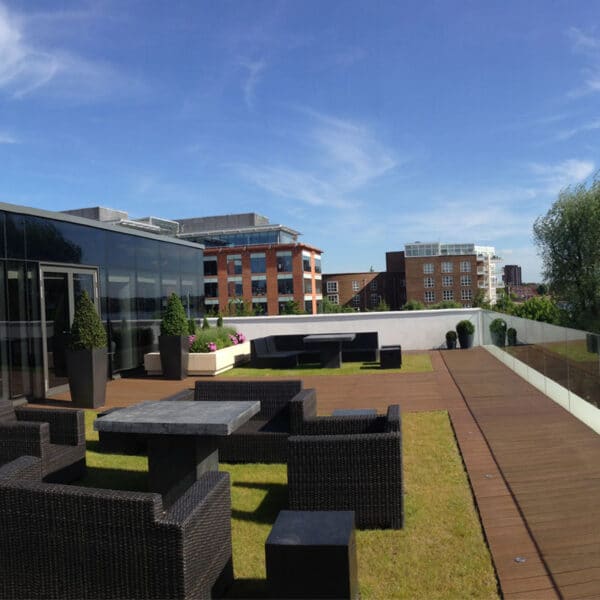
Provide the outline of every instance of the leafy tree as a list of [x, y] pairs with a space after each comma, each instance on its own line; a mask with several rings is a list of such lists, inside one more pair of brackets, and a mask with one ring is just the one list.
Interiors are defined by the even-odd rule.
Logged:
[[484, 290], [479, 289], [476, 294], [473, 300], [472, 305], [473, 307], [486, 309], [490, 309], [491, 307], [489, 300], [487, 299]]
[[583, 184], [563, 190], [546, 215], [538, 218], [534, 224], [534, 238], [542, 259], [544, 277], [555, 299], [563, 301], [569, 308], [573, 325], [586, 329], [598, 328], [600, 323], [600, 181], [597, 177], [589, 187]]
[[304, 310], [300, 308], [299, 304], [293, 300], [289, 300], [284, 304], [282, 314], [293, 315], [304, 314]]
[[176, 293], [172, 293], [168, 300], [167, 305], [163, 313], [160, 329], [161, 335], [178, 336], [188, 335], [189, 330], [188, 321], [183, 305], [180, 298]]
[[511, 314], [514, 312], [515, 304], [510, 295], [505, 292], [498, 295], [496, 303], [494, 306], [494, 310], [498, 312], [503, 312]]
[[544, 284], [539, 284], [536, 289], [537, 293], [542, 296], [548, 294], [548, 286]]
[[326, 314], [340, 313], [353, 311], [352, 309], [348, 310], [348, 307], [338, 304], [332, 303], [328, 298], [324, 297], [321, 304], [321, 313]]
[[101, 348], [107, 347], [107, 334], [94, 304], [85, 290], [78, 300], [76, 304], [73, 323], [71, 329], [70, 347], [75, 350]]
[[533, 320], [556, 324], [561, 323], [561, 312], [554, 301], [549, 296], [534, 296], [523, 303], [515, 305], [512, 313], [516, 316]]
[[390, 311], [390, 307], [389, 306], [385, 301], [386, 300], [381, 299], [378, 304], [374, 309], [374, 311], [379, 312], [383, 312]]
[[412, 300], [408, 300], [402, 308], [402, 310], [423, 310], [425, 309], [425, 305], [421, 302], [417, 300], [411, 299]]
[[211, 328], [207, 317], [206, 314], [203, 319], [202, 326], [200, 327], [204, 330]]
[[463, 308], [462, 304], [453, 300], [444, 300], [429, 306], [430, 309], [448, 309]]

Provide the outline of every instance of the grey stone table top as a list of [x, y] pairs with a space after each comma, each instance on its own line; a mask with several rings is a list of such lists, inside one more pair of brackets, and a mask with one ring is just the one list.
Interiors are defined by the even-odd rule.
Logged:
[[308, 343], [335, 342], [350, 342], [354, 340], [357, 334], [351, 333], [343, 333], [341, 334], [314, 334], [308, 335], [303, 338], [303, 342]]
[[128, 433], [186, 435], [229, 435], [261, 410], [259, 401], [148, 401], [142, 403], [114, 411], [94, 421], [94, 429], [98, 431]]
[[332, 416], [377, 416], [377, 409], [365, 408], [363, 409], [336, 409], [332, 411]]
[[343, 546], [347, 546], [355, 526], [355, 516], [354, 511], [299, 511], [283, 510], [279, 513], [267, 540], [267, 545]]

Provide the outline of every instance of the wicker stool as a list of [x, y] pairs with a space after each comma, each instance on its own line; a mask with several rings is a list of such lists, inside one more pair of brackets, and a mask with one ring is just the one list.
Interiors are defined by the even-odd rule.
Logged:
[[299, 598], [345, 598], [354, 600], [359, 598], [355, 536], [353, 511], [289, 511], [285, 510], [280, 512], [266, 542], [266, 560], [267, 584], [271, 597], [284, 599]]

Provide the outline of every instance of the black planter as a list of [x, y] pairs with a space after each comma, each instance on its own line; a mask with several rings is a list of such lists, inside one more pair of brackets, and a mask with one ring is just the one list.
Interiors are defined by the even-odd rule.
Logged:
[[189, 350], [189, 343], [188, 336], [169, 336], [161, 335], [159, 338], [159, 348], [163, 375], [166, 379], [181, 380], [187, 378], [187, 369]]
[[448, 339], [447, 337], [446, 342], [447, 349], [456, 349], [457, 343], [456, 339]]
[[504, 331], [491, 331], [491, 339], [493, 344], [498, 347], [504, 347], [506, 344], [506, 332]]
[[471, 348], [473, 344], [474, 338], [474, 334], [470, 334], [462, 332], [458, 332], [458, 339], [461, 349]]
[[511, 346], [516, 346], [517, 344], [517, 332], [513, 329], [514, 330], [509, 330], [507, 333], [507, 337], [508, 345]]
[[73, 406], [84, 408], [96, 408], [104, 405], [105, 401], [108, 363], [107, 349], [66, 350], [66, 359], [69, 385]]

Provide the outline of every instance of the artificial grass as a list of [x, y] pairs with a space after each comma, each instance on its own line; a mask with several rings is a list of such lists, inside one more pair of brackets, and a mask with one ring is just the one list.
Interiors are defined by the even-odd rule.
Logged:
[[599, 354], [588, 352], [587, 345], [585, 340], [570, 340], [572, 341], [543, 343], [539, 345], [554, 353], [558, 354], [576, 362], [585, 362], [598, 363], [599, 359]]
[[[403, 414], [404, 471], [405, 477], [405, 525], [403, 530], [359, 530], [356, 535], [361, 599], [402, 598], [433, 599], [498, 598], [497, 583], [463, 466], [446, 412], [441, 412]], [[233, 556], [236, 580], [228, 595], [232, 598], [266, 597], [264, 544], [279, 510], [287, 507], [286, 465], [225, 464], [221, 468], [230, 473], [232, 484], [232, 520]], [[103, 455], [96, 451], [97, 433], [91, 429], [96, 412], [86, 410], [86, 437], [88, 441], [88, 474], [82, 483], [86, 485], [146, 491], [147, 458], [135, 456]]]
[[402, 358], [402, 367], [398, 369], [381, 369], [379, 362], [347, 362], [337, 369], [322, 368], [317, 364], [304, 364], [292, 369], [282, 369], [256, 368], [244, 366], [234, 368], [219, 375], [219, 377], [254, 377], [322, 375], [327, 376], [350, 375], [361, 374], [366, 375], [374, 373], [382, 374], [391, 373], [397, 374], [406, 373], [429, 372], [433, 371], [430, 356], [427, 352], [417, 354], [404, 354]]

